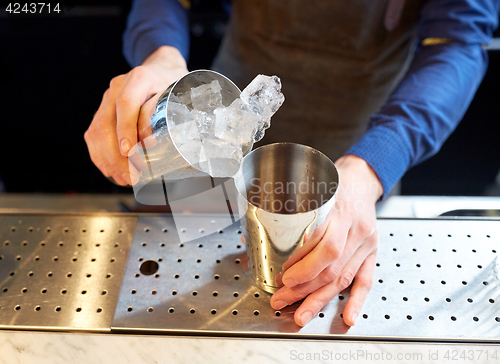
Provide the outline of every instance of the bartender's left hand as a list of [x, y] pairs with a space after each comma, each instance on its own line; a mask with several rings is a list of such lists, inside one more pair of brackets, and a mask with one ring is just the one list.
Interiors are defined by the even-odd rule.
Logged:
[[346, 304], [343, 314], [344, 323], [353, 326], [372, 285], [378, 245], [378, 235], [376, 229], [376, 220], [375, 203], [383, 193], [382, 185], [372, 168], [361, 158], [351, 155], [345, 155], [335, 163], [338, 170], [340, 179], [335, 205], [324, 223], [318, 226], [302, 247], [295, 252], [283, 266], [282, 287], [271, 297], [271, 304], [274, 309], [279, 310], [306, 297], [294, 314], [295, 323], [303, 327], [332, 299], [351, 284], [350, 296]]

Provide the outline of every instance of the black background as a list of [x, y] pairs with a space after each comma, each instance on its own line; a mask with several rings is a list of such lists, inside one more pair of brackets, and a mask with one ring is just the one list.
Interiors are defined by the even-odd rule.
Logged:
[[[108, 182], [91, 163], [83, 136], [112, 77], [130, 70], [121, 53], [121, 39], [130, 5], [130, 1], [74, 1], [61, 3], [62, 13], [53, 16], [7, 15], [4, 11], [7, 4], [2, 2], [0, 22], [0, 175], [8, 192], [42, 192], [67, 193], [100, 192], [104, 193], [131, 192], [129, 188], [118, 187]], [[463, 121], [436, 156], [409, 171], [403, 179], [402, 194], [445, 195], [482, 195], [493, 182], [500, 167], [500, 106], [496, 87], [500, 84], [500, 51], [490, 51], [490, 66], [484, 81]], [[198, 2], [191, 13], [191, 26], [192, 36], [189, 69], [208, 68], [217, 50], [227, 18], [218, 0]], [[96, 7], [96, 11], [83, 16], [70, 16], [71, 12], [82, 6], [86, 8]]]

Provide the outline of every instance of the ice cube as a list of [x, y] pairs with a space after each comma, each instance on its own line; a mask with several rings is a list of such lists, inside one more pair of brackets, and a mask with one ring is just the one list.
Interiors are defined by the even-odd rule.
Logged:
[[208, 162], [208, 170], [204, 170], [213, 177], [232, 177], [238, 172], [243, 158], [241, 146], [229, 142], [225, 140], [217, 139], [204, 139], [202, 143], [205, 157]]
[[189, 91], [188, 91], [181, 93], [177, 93], [176, 97], [180, 101], [178, 102], [187, 106], [191, 104], [192, 102], [191, 96], [191, 92]]
[[281, 80], [276, 76], [257, 75], [252, 82], [241, 92], [240, 97], [245, 104], [247, 104], [251, 111], [261, 116], [262, 119], [257, 131], [254, 141], [259, 141], [264, 135], [264, 130], [270, 127], [270, 119], [283, 103], [284, 101], [284, 96], [281, 92]]
[[216, 79], [210, 83], [201, 85], [195, 88], [191, 88], [191, 96], [193, 108], [197, 110], [208, 112], [213, 112], [216, 108], [223, 107], [222, 100], [221, 87], [218, 81]]
[[198, 110], [192, 110], [191, 113], [193, 118], [196, 123], [199, 132], [201, 137], [204, 138], [212, 136], [214, 134], [214, 130], [215, 116], [214, 114]]
[[179, 151], [184, 158], [192, 165], [198, 168], [199, 165], [206, 160], [202, 143], [200, 140], [187, 140], [184, 144], [179, 147]]
[[252, 141], [253, 136], [260, 124], [261, 120], [260, 116], [250, 111], [247, 106], [243, 103], [241, 99], [237, 98], [233, 102], [229, 107], [216, 109], [214, 112], [216, 117], [215, 124], [214, 133], [217, 138], [231, 141], [237, 144], [247, 144]]
[[193, 120], [189, 109], [185, 105], [173, 102], [169, 102], [167, 108], [167, 118], [169, 122], [168, 125], [176, 125], [191, 121]]
[[184, 144], [190, 140], [197, 140], [201, 141], [201, 138], [198, 129], [194, 120], [182, 124], [174, 125], [170, 128], [170, 135], [176, 146], [179, 147]]

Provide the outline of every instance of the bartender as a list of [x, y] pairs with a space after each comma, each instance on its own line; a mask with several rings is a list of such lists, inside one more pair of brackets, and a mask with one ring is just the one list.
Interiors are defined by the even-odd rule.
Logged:
[[[335, 163], [339, 171], [340, 183], [335, 206], [327, 219], [284, 266], [283, 287], [271, 297], [271, 306], [277, 310], [305, 298], [294, 314], [297, 325], [305, 325], [338, 293], [351, 285], [350, 296], [343, 312], [343, 320], [348, 325], [354, 325], [372, 284], [378, 244], [375, 203], [388, 194], [406, 170], [436, 153], [464, 115], [486, 71], [488, 60], [484, 45], [489, 43], [498, 20], [499, 0], [287, 0], [222, 1], [232, 16], [213, 67], [243, 88], [258, 74], [276, 75], [280, 77], [287, 100], [272, 121], [263, 142], [295, 142], [311, 146], [327, 154]], [[124, 36], [124, 54], [132, 68], [131, 72], [113, 78], [85, 136], [91, 159], [104, 175], [122, 185], [133, 184], [138, 180], [138, 171], [129, 168], [127, 157], [130, 148], [150, 133], [148, 122], [160, 95], [166, 87], [188, 72], [186, 64], [189, 46], [189, 0], [135, 0], [132, 6]]]

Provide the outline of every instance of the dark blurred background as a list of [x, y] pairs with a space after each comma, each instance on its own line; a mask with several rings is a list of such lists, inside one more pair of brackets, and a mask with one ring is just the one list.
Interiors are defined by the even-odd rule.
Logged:
[[[131, 1], [67, 1], [61, 4], [61, 13], [50, 15], [9, 15], [4, 11], [7, 3], [0, 8], [0, 105], [1, 111], [0, 176], [7, 192], [85, 193], [93, 192], [110, 193], [131, 192], [131, 189], [118, 187], [108, 182], [91, 163], [83, 136], [112, 77], [130, 70], [121, 52], [121, 39]], [[500, 83], [500, 51], [491, 50], [490, 54], [490, 66], [484, 81], [464, 119], [436, 156], [409, 171], [402, 181], [402, 194], [425, 195], [500, 195], [495, 179], [500, 167], [500, 107], [495, 91]], [[189, 69], [209, 68], [225, 29], [227, 18], [218, 0], [204, 0], [194, 4], [191, 14], [191, 30], [192, 36]]]

